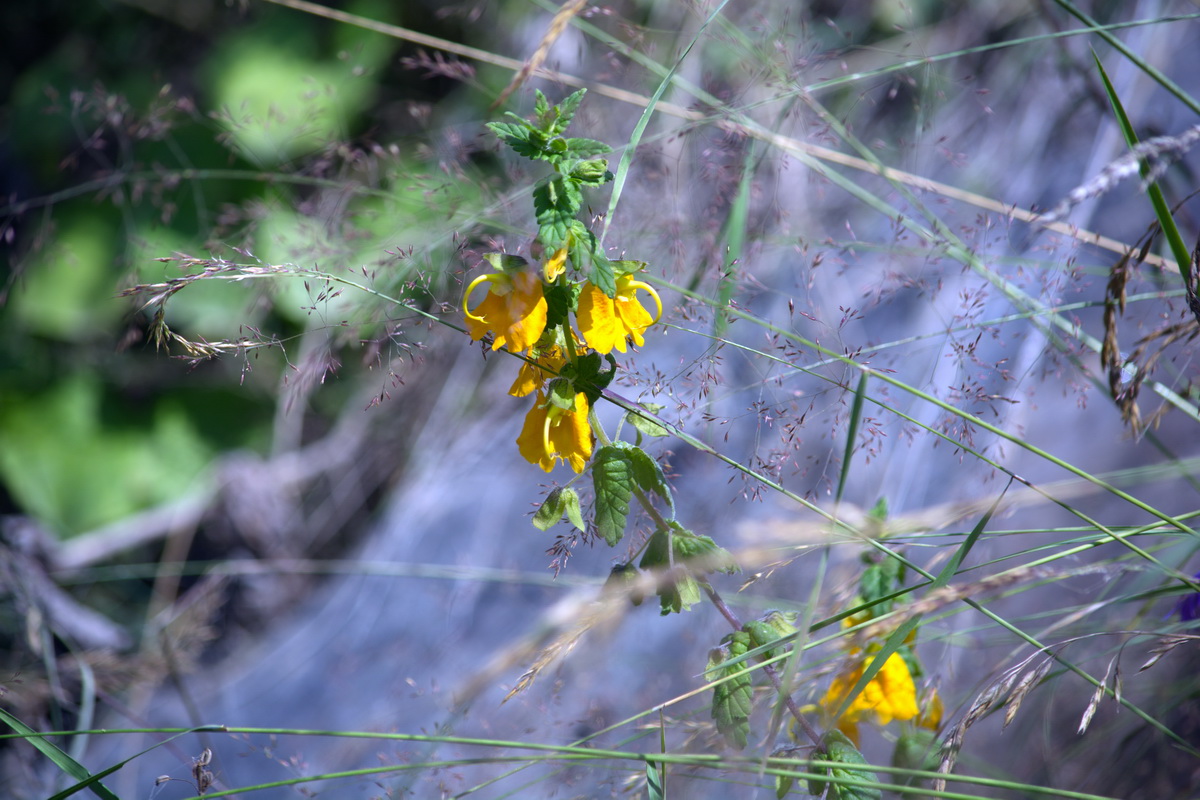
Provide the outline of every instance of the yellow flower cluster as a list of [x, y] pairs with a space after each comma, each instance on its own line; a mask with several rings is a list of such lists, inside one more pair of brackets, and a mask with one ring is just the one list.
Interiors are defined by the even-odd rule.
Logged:
[[[870, 715], [881, 727], [894, 720], [905, 721], [916, 718], [919, 725], [935, 731], [941, 723], [942, 703], [935, 690], [925, 698], [923, 714], [918, 703], [916, 687], [908, 664], [900, 654], [893, 652], [857, 695], [852, 698], [835, 723], [838, 728], [857, 744], [859, 740], [858, 724]], [[874, 660], [874, 656], [864, 656], [856, 652], [850, 666], [835, 677], [819, 705], [831, 715], [842, 707], [850, 693]]]
[[[504, 256], [493, 261], [499, 271], [477, 277], [467, 285], [463, 302], [466, 324], [472, 340], [479, 341], [489, 332], [493, 335], [493, 351], [503, 346], [526, 359], [508, 393], [519, 398], [537, 392], [535, 403], [527, 415], [517, 443], [522, 456], [548, 473], [560, 460], [568, 463], [577, 474], [582, 471], [593, 450], [594, 437], [588, 420], [590, 408], [586, 394], [575, 392], [573, 404], [567, 399], [555, 404], [544, 388], [571, 361], [590, 350], [606, 355], [614, 349], [625, 353], [628, 339], [642, 346], [646, 329], [662, 316], [662, 304], [654, 289], [629, 273], [616, 276], [616, 296], [611, 298], [587, 280], [580, 289], [576, 317], [578, 336], [565, 321], [560, 328], [547, 330], [548, 312], [545, 289], [563, 279], [569, 251], [564, 247], [552, 254], [542, 266], [541, 275], [525, 267], [507, 268]], [[658, 312], [652, 317], [635, 296], [640, 289], [651, 296]], [[487, 284], [487, 295], [472, 309], [468, 301], [475, 288]]]

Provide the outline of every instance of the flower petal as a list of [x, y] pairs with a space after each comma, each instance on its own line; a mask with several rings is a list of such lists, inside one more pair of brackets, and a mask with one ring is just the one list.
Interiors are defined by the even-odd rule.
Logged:
[[587, 281], [578, 299], [577, 320], [580, 332], [588, 346], [600, 353], [605, 354], [610, 352], [615, 348], [622, 352], [626, 351], [625, 340], [626, 332], [616, 312], [614, 301], [601, 290]]

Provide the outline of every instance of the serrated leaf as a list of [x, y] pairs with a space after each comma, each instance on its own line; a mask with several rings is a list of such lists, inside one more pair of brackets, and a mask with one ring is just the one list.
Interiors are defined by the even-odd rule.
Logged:
[[[644, 435], [656, 438], [668, 436], [670, 432], [659, 423], [631, 409], [625, 413], [625, 420]], [[665, 406], [658, 404], [645, 403], [641, 405], [648, 413], [657, 415]]]
[[[810, 795], [817, 797], [822, 796], [825, 792], [828, 784], [825, 781], [815, 777], [807, 778], [807, 789]], [[827, 767], [815, 765], [809, 768], [812, 774], [826, 776], [830, 773]]]
[[[868, 768], [869, 764], [858, 749], [848, 737], [840, 731], [834, 729], [826, 732], [823, 738], [826, 760], [838, 763], [829, 770], [830, 777], [863, 781], [878, 781], [876, 774]], [[830, 800], [882, 800], [882, 791], [875, 787], [829, 782]]]
[[571, 487], [560, 487], [551, 491], [544, 502], [540, 505], [533, 517], [533, 524], [540, 530], [545, 531], [557, 524], [566, 515], [569, 521], [578, 529], [585, 530], [582, 518], [578, 493]]
[[551, 107], [545, 95], [539, 90], [535, 90], [535, 108], [534, 112], [536, 117], [540, 119], [544, 118], [549, 112]]
[[553, 489], [536, 511], [532, 519], [533, 525], [541, 531], [545, 531], [557, 524], [561, 519], [563, 511], [561, 496], [563, 489]]
[[546, 390], [547, 407], [553, 406], [565, 410], [570, 410], [574, 408], [576, 391], [569, 380], [560, 377], [550, 381]]
[[572, 138], [564, 139], [567, 153], [572, 157], [580, 159], [589, 159], [612, 152], [612, 148], [603, 142], [587, 138]]
[[555, 176], [537, 184], [533, 192], [533, 198], [536, 218], [540, 228], [551, 226], [556, 230], [562, 229], [561, 239], [556, 243], [542, 242], [547, 247], [556, 250], [568, 240], [566, 234], [580, 209], [582, 202], [582, 194], [576, 183], [561, 176]]
[[561, 134], [570, 124], [586, 92], [586, 88], [581, 88], [563, 100], [556, 108], [556, 118], [549, 132], [555, 135]]
[[[576, 391], [583, 392], [589, 401], [589, 405], [594, 405], [615, 375], [616, 367], [615, 359], [609, 354], [601, 355], [593, 351], [580, 356], [575, 362], [565, 365], [561, 374], [571, 382]], [[613, 446], [624, 448], [625, 443], [617, 441]], [[608, 370], [602, 369], [607, 364]]]
[[645, 548], [639, 567], [648, 570], [667, 568], [670, 564], [669, 551], [669, 537], [666, 531], [660, 527], [651, 537]]
[[[568, 243], [569, 220], [555, 219], [544, 225], [539, 225], [537, 241], [549, 251], [556, 251]], [[579, 263], [572, 254], [572, 261], [578, 265]]]
[[674, 533], [672, 540], [675, 559], [679, 562], [693, 562], [697, 570], [703, 572], [721, 571], [731, 574], [738, 570], [731, 554], [719, 546], [709, 537], [694, 534], [676, 522], [671, 522]]
[[674, 514], [674, 504], [671, 492], [661, 467], [657, 461], [643, 450], [635, 446], [630, 446], [626, 448], [631, 459], [635, 482], [643, 491], [656, 493], [668, 503]]
[[499, 138], [507, 143], [511, 139], [524, 140], [528, 140], [531, 129], [528, 123], [523, 120], [517, 123], [491, 122], [487, 123], [486, 127], [494, 133]]
[[595, 497], [594, 523], [598, 533], [611, 546], [615, 546], [623, 536], [629, 510], [629, 504], [634, 484], [631, 461], [623, 449], [609, 445], [598, 448], [593, 457], [592, 472]]
[[[859, 594], [864, 604], [869, 604], [877, 601], [891, 593], [892, 587], [887, 575], [880, 564], [872, 563], [865, 568], [860, 579]], [[871, 607], [873, 617], [888, 612], [887, 604], [881, 604]]]
[[660, 610], [662, 614], [673, 612], [678, 613], [689, 610], [692, 606], [701, 602], [702, 596], [699, 584], [693, 576], [686, 573], [676, 580], [674, 589], [671, 595], [670, 610], [664, 607]]
[[[745, 749], [750, 731], [748, 721], [752, 706], [752, 693], [751, 678], [744, 662], [725, 668], [719, 666], [729, 657], [735, 657], [745, 653], [744, 642], [731, 641], [725, 648], [717, 648], [710, 652], [709, 665], [705, 676], [710, 680], [730, 679], [713, 687], [712, 716], [720, 733], [724, 736], [729, 745], [738, 749]], [[740, 646], [741, 652], [734, 651]]]
[[763, 621], [773, 629], [780, 638], [792, 635], [797, 632], [796, 623], [798, 616], [798, 612], [787, 612], [776, 610], [770, 610], [763, 617]]
[[620, 275], [633, 274], [645, 270], [649, 262], [632, 260], [614, 260], [610, 262], [615, 274]]
[[610, 261], [601, 254], [593, 251], [591, 260], [592, 268], [587, 276], [590, 282], [611, 298], [616, 295], [616, 285], [614, 272]]
[[[759, 620], [752, 620], [743, 624], [743, 629], [749, 636], [754, 647], [762, 647], [776, 642], [779, 637], [776, 630], [763, 621]], [[781, 649], [772, 647], [764, 651], [763, 657], [768, 659], [780, 654]]]
[[505, 272], [516, 272], [523, 269], [528, 265], [528, 261], [524, 258], [520, 256], [502, 253], [485, 253], [483, 257], [495, 270]]
[[570, 313], [576, 309], [581, 285], [564, 280], [558, 280], [548, 285], [544, 285], [544, 295], [547, 305], [547, 313], [546, 330], [552, 330], [568, 319]]
[[577, 493], [573, 488], [567, 487], [563, 491], [563, 510], [568, 521], [576, 528], [582, 532], [586, 532], [586, 526], [582, 517], [580, 501]]

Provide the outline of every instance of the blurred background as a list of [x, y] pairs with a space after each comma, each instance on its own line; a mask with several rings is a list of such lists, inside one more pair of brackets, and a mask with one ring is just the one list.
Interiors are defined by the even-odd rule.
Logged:
[[[769, 608], [807, 610], [820, 552], [832, 554], [813, 619], [847, 608], [861, 569], [862, 541], [830, 534], [812, 505], [855, 519], [885, 498], [897, 547], [933, 572], [1001, 495], [1006, 499], [959, 577], [1016, 632], [956, 601], [921, 627], [926, 678], [947, 701], [945, 731], [1010, 668], [1052, 648], [1112, 688], [1116, 669], [1135, 712], [1088, 704], [1095, 686], [1058, 664], [1007, 727], [997, 713], [966, 729], [958, 766], [971, 774], [1111, 797], [1194, 797], [1200, 730], [1195, 643], [1182, 638], [1152, 671], [1136, 672], [1165, 635], [1187, 633], [1174, 610], [1197, 545], [1184, 520], [1196, 512], [1199, 445], [1193, 312], [1137, 177], [1096, 187], [1051, 228], [1031, 221], [1128, 152], [1095, 62], [1101, 62], [1140, 137], [1178, 136], [1198, 123], [1195, 4], [1152, 2], [620, 2], [580, 5], [560, 31], [551, 2], [48, 1], [0, 9], [6, 56], [0, 67], [0, 513], [0, 704], [35, 730], [247, 727], [262, 733], [191, 733], [136, 759], [104, 780], [120, 797], [194, 797], [193, 760], [211, 747], [215, 791], [375, 767], [390, 771], [254, 790], [247, 797], [590, 797], [646, 794], [644, 765], [570, 766], [506, 747], [311, 736], [272, 730], [369, 731], [570, 745], [648, 752], [670, 751], [725, 754], [701, 693], [706, 655], [729, 627], [707, 604], [664, 618], [652, 600], [591, 630], [511, 700], [501, 702], [542, 651], [583, 615], [612, 566], [627, 559], [650, 525], [639, 519], [616, 550], [564, 526], [540, 533], [528, 517], [567, 470], [546, 475], [519, 457], [514, 442], [528, 403], [505, 395], [518, 363], [461, 332], [461, 291], [489, 250], [528, 254], [535, 230], [528, 192], [544, 172], [504, 150], [484, 126], [507, 110], [529, 116], [535, 87], [554, 100], [590, 89], [570, 133], [614, 144], [614, 170], [650, 97], [676, 68], [631, 162], [606, 240], [614, 256], [646, 261], [667, 310], [640, 350], [623, 356], [617, 394], [645, 403], [726, 459], [669, 436], [645, 445], [666, 464], [682, 522], [738, 554], [744, 571], [713, 581], [745, 618]], [[0, 795], [43, 798], [73, 783], [26, 743], [0, 742]], [[774, 797], [769, 777], [680, 767], [673, 789], [682, 797]], [[58, 745], [94, 772], [134, 756], [166, 738], [153, 733], [61, 737]], [[1196, 239], [1195, 154], [1182, 151], [1159, 180], [1186, 241]], [[871, 381], [849, 460], [846, 440], [859, 375], [838, 354], [901, 382]], [[797, 702], [817, 702], [838, 654], [817, 648]], [[514, 72], [552, 38], [542, 66], [495, 109]], [[862, 742], [867, 757], [886, 763], [893, 741], [876, 729]], [[773, 751], [762, 710], [750, 755]], [[609, 206], [608, 186], [586, 198], [597, 219]], [[1106, 370], [1099, 353], [1108, 339], [1124, 366]], [[977, 796], [1028, 796], [1011, 789], [970, 786]]]

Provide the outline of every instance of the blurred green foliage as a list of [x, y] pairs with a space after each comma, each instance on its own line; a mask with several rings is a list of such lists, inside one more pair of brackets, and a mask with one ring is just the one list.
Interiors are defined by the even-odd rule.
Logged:
[[[145, 338], [149, 310], [118, 296], [125, 287], [180, 277], [180, 263], [154, 260], [177, 253], [359, 273], [385, 265], [376, 288], [404, 294], [420, 264], [399, 268], [403, 258], [387, 252], [473, 211], [482, 197], [481, 181], [439, 180], [426, 170], [434, 153], [413, 154], [414, 146], [365, 150], [350, 146], [363, 137], [386, 144], [416, 132], [414, 116], [397, 114], [393, 106], [446, 88], [399, 71], [396, 39], [264, 4], [165, 2], [145, 6], [49, 1], [34, 9], [0, 11], [12, 45], [1, 73], [6, 136], [0, 143], [0, 228], [7, 246], [0, 338], [0, 511], [30, 514], [60, 536], [75, 535], [185, 494], [211, 479], [214, 459], [229, 448], [269, 449], [279, 382], [292, 353], [274, 349], [197, 365], [167, 357]], [[269, 282], [201, 281], [171, 299], [165, 319], [173, 330], [195, 341], [261, 335], [293, 345], [308, 331], [327, 329], [336, 346], [359, 345], [358, 335], [388, 340], [384, 309], [332, 298], [317, 304], [321, 287], [286, 278]], [[345, 9], [386, 23], [429, 10], [376, 0], [358, 0]]]

